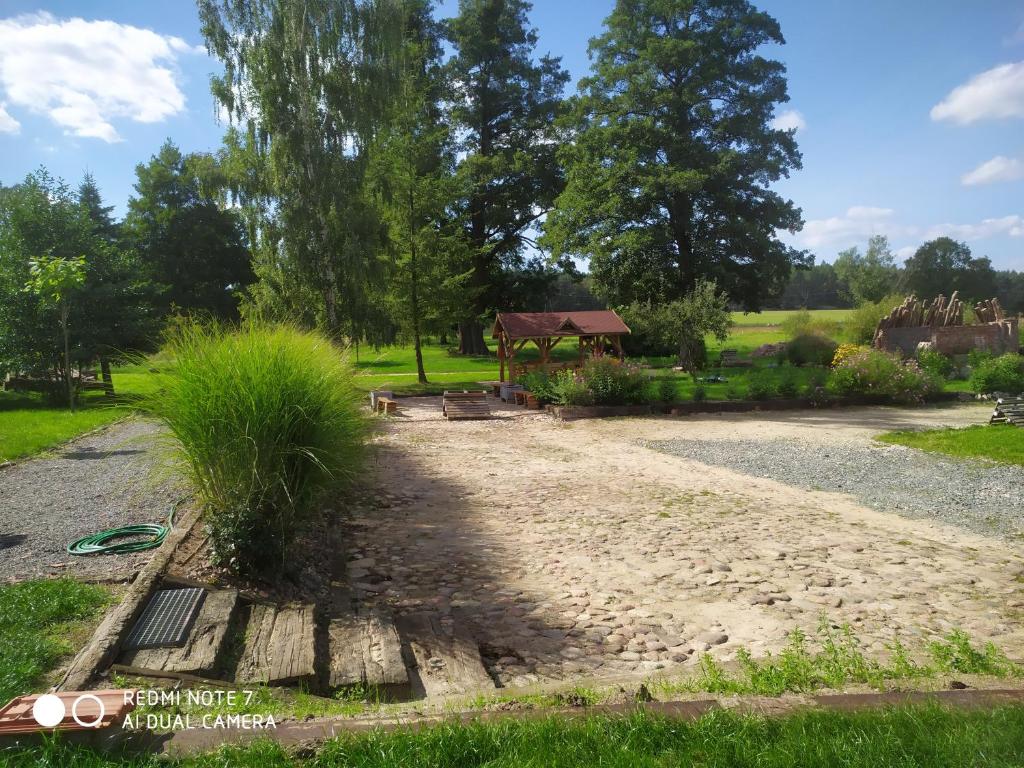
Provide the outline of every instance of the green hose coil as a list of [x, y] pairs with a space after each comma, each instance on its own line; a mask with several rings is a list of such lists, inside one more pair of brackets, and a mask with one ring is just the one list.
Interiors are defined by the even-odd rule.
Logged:
[[[109, 529], [85, 536], [69, 544], [66, 549], [69, 554], [79, 556], [99, 554], [126, 554], [144, 551], [158, 547], [162, 544], [173, 526], [173, 520], [178, 501], [172, 504], [167, 525], [149, 523], [132, 525]], [[119, 543], [109, 543], [119, 539], [138, 536], [150, 536], [151, 538], [143, 540], [123, 541]]]

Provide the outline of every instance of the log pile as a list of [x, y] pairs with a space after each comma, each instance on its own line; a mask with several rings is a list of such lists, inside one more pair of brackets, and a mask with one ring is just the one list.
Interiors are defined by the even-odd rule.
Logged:
[[1005, 320], [1006, 316], [997, 298], [986, 301], [975, 304], [974, 309], [975, 314], [979, 323], [986, 323]]
[[[877, 342], [881, 333], [891, 328], [936, 327], [959, 326], [964, 324], [964, 302], [958, 299], [958, 292], [954, 291], [947, 301], [946, 296], [940, 295], [930, 302], [917, 300], [913, 295], [907, 297], [902, 304], [893, 309], [888, 316], [880, 319], [873, 338]], [[999, 304], [994, 298], [990, 303]]]

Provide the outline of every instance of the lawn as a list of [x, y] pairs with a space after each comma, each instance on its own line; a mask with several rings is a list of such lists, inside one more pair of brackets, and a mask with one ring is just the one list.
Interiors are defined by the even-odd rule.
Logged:
[[328, 742], [316, 753], [290, 754], [269, 740], [186, 758], [127, 757], [106, 759], [88, 750], [52, 743], [40, 748], [0, 751], [0, 767], [20, 765], [141, 768], [211, 768], [231, 765], [276, 768], [430, 766], [509, 768], [515, 766], [588, 767], [597, 765], [613, 768], [699, 765], [710, 767], [779, 766], [844, 766], [848, 768], [882, 768], [886, 766], [1019, 766], [1024, 758], [1024, 706], [1004, 706], [991, 709], [956, 711], [932, 705], [849, 712], [805, 710], [774, 718], [714, 711], [694, 721], [675, 720], [641, 713], [616, 717], [510, 719], [492, 723], [448, 724], [425, 728], [344, 736]]
[[14, 696], [37, 692], [46, 684], [48, 674], [64, 656], [74, 652], [87, 638], [91, 623], [111, 598], [110, 592], [99, 586], [83, 584], [70, 579], [32, 581], [0, 587], [0, 698], [0, 707]]
[[926, 451], [940, 453], [963, 458], [985, 458], [1002, 463], [1024, 465], [1024, 429], [1009, 425], [979, 425], [958, 429], [951, 428], [923, 431], [897, 431], [879, 435], [876, 439], [883, 442], [903, 445]]
[[131, 412], [131, 399], [153, 387], [153, 380], [144, 367], [135, 365], [114, 368], [113, 381], [118, 397], [108, 398], [100, 391], [89, 391], [81, 394], [78, 408], [73, 415], [66, 407], [55, 405], [38, 393], [0, 392], [0, 462], [32, 455], [60, 444], [83, 433], [125, 417]]
[[[738, 326], [777, 326], [798, 310], [768, 310], [758, 313], [732, 312], [732, 320]], [[851, 309], [820, 309], [818, 310], [808, 310], [813, 319], [834, 322], [843, 322], [855, 311]]]

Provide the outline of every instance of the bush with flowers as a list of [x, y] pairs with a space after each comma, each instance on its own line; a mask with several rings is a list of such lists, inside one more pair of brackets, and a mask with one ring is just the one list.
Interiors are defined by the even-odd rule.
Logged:
[[575, 371], [563, 370], [556, 376], [551, 384], [552, 400], [558, 404], [571, 406], [632, 404], [648, 402], [657, 397], [649, 381], [640, 368], [608, 357], [601, 357], [587, 360], [582, 368]]
[[863, 348], [841, 359], [831, 371], [827, 385], [830, 392], [839, 395], [877, 395], [903, 402], [920, 402], [925, 397], [941, 390], [942, 384], [941, 379], [933, 374], [923, 370], [912, 360], [904, 362], [898, 355], [870, 348]]
[[849, 343], [843, 343], [837, 348], [831, 362], [831, 367], [836, 367], [845, 360], [851, 356], [868, 348], [862, 345]]

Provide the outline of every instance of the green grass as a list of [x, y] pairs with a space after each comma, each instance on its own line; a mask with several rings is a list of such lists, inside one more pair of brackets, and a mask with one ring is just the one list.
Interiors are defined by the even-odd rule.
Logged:
[[62, 657], [77, 650], [74, 643], [85, 639], [83, 633], [112, 595], [103, 588], [66, 579], [31, 581], [0, 587], [0, 706], [16, 695], [38, 692], [48, 674]]
[[850, 712], [801, 710], [776, 718], [717, 710], [691, 722], [638, 713], [625, 716], [593, 716], [581, 718], [508, 719], [492, 723], [447, 724], [346, 736], [328, 742], [315, 753], [295, 756], [269, 740], [185, 758], [127, 757], [122, 759], [102, 757], [89, 750], [52, 741], [40, 748], [0, 750], [0, 767], [31, 765], [43, 768], [99, 768], [104, 765], [125, 768], [219, 768], [226, 766], [273, 768], [321, 768], [419, 766], [454, 768], [517, 768], [521, 766], [560, 768], [666, 768], [670, 766], [701, 766], [705, 768], [799, 768], [804, 767], [885, 768], [889, 766], [1019, 766], [1024, 759], [1024, 707], [1016, 705], [958, 712], [934, 704]]
[[1024, 669], [1012, 662], [991, 642], [977, 648], [963, 631], [955, 630], [913, 654], [897, 640], [890, 645], [888, 657], [884, 662], [866, 657], [862, 652], [859, 641], [848, 625], [835, 630], [823, 616], [818, 628], [816, 649], [811, 649], [808, 637], [799, 629], [792, 632], [787, 646], [778, 654], [755, 660], [744, 648], [738, 651], [738, 669], [734, 672], [727, 671], [707, 653], [702, 657], [698, 675], [680, 680], [660, 679], [650, 683], [651, 689], [670, 696], [682, 692], [700, 692], [778, 696], [784, 693], [807, 693], [824, 688], [842, 690], [854, 684], [865, 684], [880, 690], [884, 689], [886, 681], [936, 678], [940, 675], [967, 674], [1004, 678], [1018, 678], [1024, 675]]
[[120, 366], [113, 370], [113, 381], [118, 397], [111, 399], [99, 391], [87, 391], [80, 394], [78, 408], [73, 415], [65, 406], [56, 406], [38, 393], [0, 392], [0, 462], [30, 456], [46, 450], [84, 433], [122, 418], [133, 412], [133, 402], [136, 397], [152, 390], [155, 385], [154, 377], [143, 366]]
[[922, 431], [896, 431], [878, 435], [876, 439], [883, 442], [903, 445], [930, 452], [940, 453], [963, 458], [984, 458], [1002, 463], [1024, 465], [1024, 429], [1009, 425], [977, 425], [964, 428], [950, 428]]
[[[759, 313], [751, 313], [735, 312], [731, 314], [733, 322], [738, 326], [778, 326], [798, 310], [767, 310]], [[851, 309], [830, 309], [828, 310], [810, 310], [809, 313], [813, 319], [831, 322], [842, 322], [849, 318], [855, 310]]]

